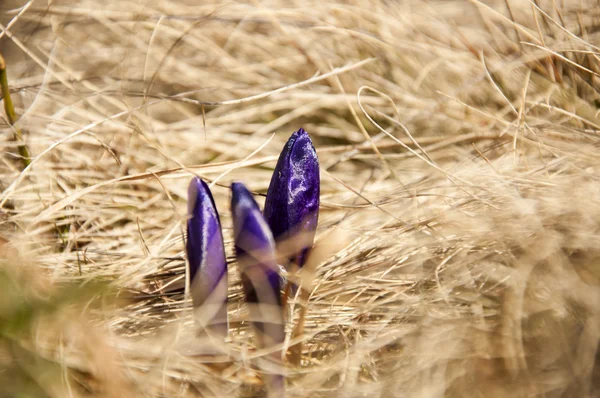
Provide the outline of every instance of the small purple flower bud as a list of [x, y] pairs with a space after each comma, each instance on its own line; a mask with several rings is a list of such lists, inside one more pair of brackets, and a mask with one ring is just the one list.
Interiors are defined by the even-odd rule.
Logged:
[[186, 248], [189, 265], [190, 279], [190, 289], [194, 310], [195, 320], [200, 327], [209, 333], [224, 338], [227, 334], [228, 329], [227, 308], [227, 266], [220, 221], [213, 198], [207, 184], [198, 177], [194, 177], [189, 185], [188, 196], [187, 242]]
[[318, 159], [316, 151], [308, 134], [304, 129], [300, 128], [289, 138], [280, 155], [269, 186], [265, 202], [264, 215], [277, 243], [279, 252], [288, 261], [294, 261], [297, 266], [303, 266], [308, 252], [313, 245], [318, 219], [320, 188], [320, 176]]
[[[256, 202], [250, 193], [242, 183], [233, 183], [231, 204], [233, 223], [236, 256], [240, 269], [243, 288], [249, 308], [250, 316], [256, 331], [258, 348], [265, 348], [284, 343], [285, 338], [284, 325], [280, 292], [281, 288], [281, 282], [276, 261], [274, 240], [271, 232]], [[283, 383], [282, 376], [275, 372], [266, 376], [268, 390], [272, 392], [281, 390]], [[281, 360], [281, 350], [275, 350], [270, 356], [277, 366]]]
[[280, 290], [281, 282], [275, 258], [275, 246], [272, 234], [256, 202], [250, 193], [242, 183], [232, 183], [232, 208], [235, 248], [236, 254], [240, 268], [244, 290], [248, 303], [258, 311], [251, 315], [258, 330], [263, 333], [275, 344], [282, 342], [284, 337]]

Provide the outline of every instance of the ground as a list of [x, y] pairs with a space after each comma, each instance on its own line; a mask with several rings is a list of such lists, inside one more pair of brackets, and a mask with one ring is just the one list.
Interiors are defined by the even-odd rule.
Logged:
[[[230, 182], [245, 181], [261, 206], [280, 150], [292, 132], [303, 126], [313, 139], [321, 164], [321, 205], [316, 243], [315, 278], [308, 304], [301, 364], [285, 364], [287, 397], [591, 397], [600, 395], [600, 245], [600, 158], [597, 154], [600, 134], [600, 5], [592, 0], [382, 1], [170, 1], [20, 0], [0, 5], [0, 51], [4, 55], [10, 93], [18, 121], [13, 126], [1, 112], [0, 215], [0, 383], [4, 396], [102, 397], [251, 397], [264, 395], [262, 374], [242, 292], [231, 236]], [[184, 293], [186, 263], [184, 250], [187, 186], [194, 174], [210, 182], [224, 229], [229, 265], [229, 335], [224, 359], [188, 353], [201, 348], [192, 336], [191, 302]], [[298, 315], [298, 298], [289, 302], [296, 316], [287, 326], [290, 331]], [[18, 147], [26, 145], [33, 161], [28, 165]]]

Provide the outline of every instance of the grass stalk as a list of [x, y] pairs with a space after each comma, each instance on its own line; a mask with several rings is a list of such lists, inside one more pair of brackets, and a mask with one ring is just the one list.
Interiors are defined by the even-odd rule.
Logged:
[[5, 112], [9, 123], [13, 128], [15, 141], [19, 142], [18, 151], [23, 163], [23, 168], [26, 168], [31, 162], [30, 152], [22, 137], [21, 129], [15, 125], [17, 121], [10, 93], [7, 76], [6, 63], [1, 53], [0, 54], [0, 86], [4, 103]]
[[[300, 337], [304, 334], [304, 327], [305, 321], [308, 305], [308, 300], [310, 295], [310, 291], [302, 287], [301, 286], [300, 299], [300, 305], [301, 307], [298, 321], [294, 328], [292, 335], [292, 341]], [[300, 341], [290, 347], [288, 353], [289, 363], [296, 366], [300, 365], [302, 355], [303, 347], [303, 343], [304, 342]]]

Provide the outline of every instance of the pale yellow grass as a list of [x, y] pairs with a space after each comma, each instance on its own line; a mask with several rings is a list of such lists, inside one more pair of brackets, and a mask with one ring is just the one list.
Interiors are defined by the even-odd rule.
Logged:
[[[20, 126], [34, 161], [23, 171], [10, 125], [2, 121], [1, 232], [5, 257], [36, 265], [36, 283], [105, 280], [126, 300], [82, 309], [74, 316], [41, 320], [30, 334], [18, 340], [32, 352], [61, 367], [60, 377], [37, 377], [50, 396], [215, 397], [258, 396], [263, 392], [260, 371], [232, 250], [228, 185], [240, 179], [259, 195], [265, 194], [280, 149], [293, 131], [304, 126], [315, 142], [322, 168], [322, 202], [317, 243], [322, 249], [306, 321], [301, 367], [286, 366], [288, 397], [591, 397], [600, 395], [600, 244], [600, 174], [599, 139], [600, 7], [596, 1], [509, 0], [505, 1], [282, 1], [224, 2], [53, 0], [4, 5], [0, 38]], [[184, 235], [187, 184], [194, 173], [214, 183], [213, 193], [223, 221], [230, 264], [230, 332], [225, 359], [187, 355], [194, 347], [190, 304], [181, 291], [185, 278]]]

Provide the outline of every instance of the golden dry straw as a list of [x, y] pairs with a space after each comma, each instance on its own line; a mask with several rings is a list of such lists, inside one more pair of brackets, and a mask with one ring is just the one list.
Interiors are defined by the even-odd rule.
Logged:
[[[314, 274], [293, 276], [311, 281], [310, 295], [290, 297], [286, 341], [277, 351], [302, 346], [297, 367], [289, 362], [276, 372], [285, 374], [288, 397], [592, 397], [600, 395], [598, 343], [600, 338], [600, 119], [599, 67], [600, 11], [597, 1], [509, 0], [304, 1], [198, 2], [178, 0], [120, 1], [66, 0], [57, 2], [11, 1], [0, 8], [0, 44], [9, 72], [13, 106], [34, 157], [23, 171], [13, 160], [17, 149], [12, 122], [0, 122], [3, 160], [0, 164], [0, 244], [4, 267], [36, 266], [16, 284], [25, 295], [53, 299], [39, 284], [58, 290], [102, 280], [122, 299], [114, 301], [99, 293], [87, 303], [63, 303], [67, 317], [48, 317], [38, 312], [17, 334], [0, 336], [0, 363], [52, 396], [211, 397], [260, 397], [269, 352], [257, 350], [233, 252], [228, 185], [241, 180], [254, 192], [261, 207], [280, 150], [291, 133], [303, 126], [311, 135], [321, 163], [321, 207], [316, 242], [323, 256], [315, 261]], [[185, 295], [184, 239], [187, 183], [194, 174], [209, 182], [220, 213], [229, 268], [229, 334], [220, 356], [205, 355], [193, 332], [191, 301]], [[306, 308], [302, 334], [291, 335], [302, 308]], [[30, 364], [51, 366], [53, 377], [45, 377]]]

